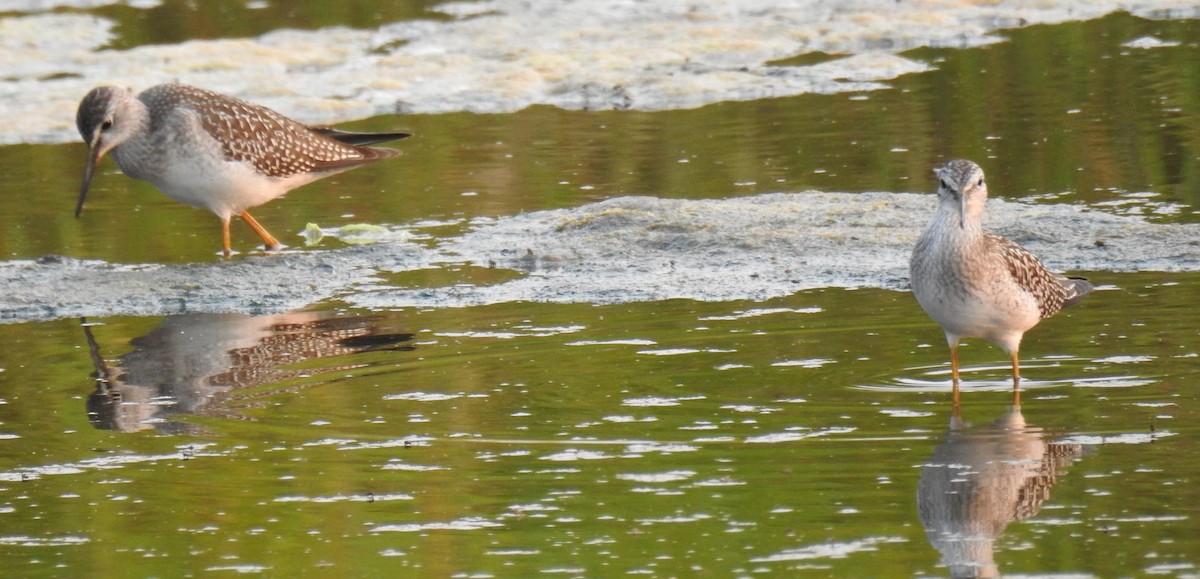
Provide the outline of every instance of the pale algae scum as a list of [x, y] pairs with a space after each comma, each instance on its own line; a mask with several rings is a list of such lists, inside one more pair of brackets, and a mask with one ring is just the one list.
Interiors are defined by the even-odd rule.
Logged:
[[[113, 84], [141, 89], [164, 82], [186, 82], [263, 104], [306, 123], [331, 123], [393, 113], [513, 112], [538, 103], [568, 108], [662, 110], [697, 107], [715, 102], [878, 89], [900, 75], [929, 70], [931, 65], [897, 55], [921, 46], [963, 48], [1004, 41], [997, 29], [1093, 19], [1121, 9], [1144, 18], [1195, 18], [1200, 6], [1179, 0], [1125, 0], [897, 1], [749, 0], [743, 2], [590, 0], [581, 3], [556, 0], [501, 0], [444, 3], [435, 9], [453, 18], [396, 22], [367, 30], [336, 27], [310, 31], [280, 29], [255, 38], [200, 40], [111, 51], [115, 22], [97, 16], [60, 10], [69, 7], [94, 8], [104, 1], [0, 1], [5, 17], [0, 19], [0, 102], [6, 121], [0, 128], [0, 143], [67, 142], [78, 139], [73, 125], [75, 108], [81, 96], [96, 85]], [[772, 66], [772, 61], [819, 51], [845, 57], [809, 66]], [[155, 4], [144, 0], [130, 3], [136, 8]]]
[[[830, 193], [814, 191], [711, 200], [672, 200], [649, 197], [621, 197], [571, 208], [473, 220], [463, 235], [443, 238], [431, 246], [411, 241], [422, 236], [411, 228], [398, 227], [378, 233], [378, 242], [324, 251], [286, 251], [278, 255], [183, 265], [130, 266], [57, 257], [0, 263], [0, 322], [81, 316], [125, 315], [165, 315], [189, 312], [274, 313], [334, 298], [365, 308], [462, 307], [520, 301], [551, 303], [615, 303], [683, 298], [706, 301], [764, 300], [818, 287], [874, 287], [907, 291], [907, 259], [920, 228], [933, 211], [933, 193]], [[1034, 205], [990, 199], [987, 226], [1029, 248], [1056, 271], [1200, 271], [1200, 224], [1152, 223], [1139, 216], [1114, 215], [1076, 205]], [[388, 286], [382, 275], [451, 264], [510, 269], [522, 275], [494, 285], [458, 285], [416, 289]]]
[[[540, 103], [570, 109], [680, 110], [725, 101], [880, 89], [899, 76], [930, 70], [932, 65], [899, 55], [915, 47], [969, 47], [1004, 41], [998, 29], [1097, 18], [1120, 9], [1145, 18], [1196, 18], [1200, 10], [1196, 3], [1164, 0], [1098, 1], [904, 2], [869, 0], [850, 2], [762, 0], [745, 2], [493, 0], [445, 3], [436, 8], [450, 19], [402, 21], [371, 29], [276, 30], [255, 38], [200, 40], [119, 50], [105, 48], [114, 38], [114, 21], [65, 8], [94, 8], [99, 1], [5, 1], [0, 26], [0, 100], [0, 143], [62, 143], [78, 140], [73, 121], [78, 99], [96, 84], [117, 84], [141, 89], [163, 82], [187, 82], [264, 104], [305, 122], [331, 123], [395, 113], [512, 112]], [[0, 321], [10, 322], [84, 315], [161, 315], [194, 311], [261, 313], [287, 310], [334, 298], [363, 307], [458, 307], [514, 301], [611, 303], [679, 298], [702, 300], [762, 300], [817, 287], [876, 287], [905, 290], [907, 253], [933, 208], [932, 195], [896, 193], [850, 194], [807, 192], [708, 201], [620, 198], [568, 209], [474, 220], [466, 233], [430, 247], [410, 240], [419, 225], [381, 230], [377, 244], [183, 266], [125, 265], [61, 258], [0, 262]], [[1193, 271], [1200, 267], [1197, 225], [1160, 224], [1071, 205], [1026, 205], [993, 200], [988, 207], [993, 228], [1027, 246], [1058, 270]], [[523, 275], [496, 285], [409, 289], [386, 286], [380, 275], [450, 263], [513, 269]], [[775, 66], [772, 61], [818, 51], [845, 56], [810, 66]], [[136, 10], [155, 2], [128, 2]]]

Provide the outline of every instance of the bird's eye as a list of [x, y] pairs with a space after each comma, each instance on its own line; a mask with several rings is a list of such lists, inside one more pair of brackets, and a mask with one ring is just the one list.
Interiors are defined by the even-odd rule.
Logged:
[[978, 181], [976, 185], [978, 187], [982, 187], [984, 184], [984, 179], [981, 177]]
[[113, 124], [112, 120], [108, 119], [107, 119], [102, 122], [101, 127], [101, 131], [107, 131], [111, 128]]

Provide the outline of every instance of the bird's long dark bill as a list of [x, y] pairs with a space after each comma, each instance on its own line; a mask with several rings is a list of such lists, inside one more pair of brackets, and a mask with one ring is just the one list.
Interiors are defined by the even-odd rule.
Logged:
[[75, 210], [75, 218], [80, 216], [91, 179], [102, 154], [98, 147], [94, 147], [89, 150], [87, 162], [83, 179]]

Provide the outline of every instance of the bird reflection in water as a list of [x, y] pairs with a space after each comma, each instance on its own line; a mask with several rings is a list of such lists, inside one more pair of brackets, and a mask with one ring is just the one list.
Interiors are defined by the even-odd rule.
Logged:
[[238, 314], [188, 314], [170, 317], [148, 334], [130, 341], [135, 350], [120, 357], [111, 367], [105, 360], [88, 321], [81, 319], [95, 371], [96, 390], [87, 398], [87, 417], [96, 428], [129, 431], [153, 428], [169, 433], [197, 431], [193, 425], [169, 419], [176, 414], [196, 414], [240, 418], [236, 409], [254, 404], [254, 397], [272, 394], [277, 391], [247, 393], [247, 389], [278, 383], [289, 379], [364, 366], [362, 362], [342, 358], [330, 366], [295, 368], [299, 362], [381, 350], [411, 351], [413, 334], [396, 332], [382, 324], [383, 316], [340, 317], [320, 312], [295, 312], [255, 317]]
[[919, 518], [931, 543], [942, 555], [942, 562], [955, 578], [999, 577], [1000, 573], [994, 558], [995, 543], [1009, 522], [1024, 520], [1036, 514], [1067, 465], [1085, 452], [1082, 445], [1047, 442], [1043, 440], [1044, 431], [1027, 425], [1018, 405], [1011, 406], [1008, 412], [988, 425], [973, 427], [965, 424], [956, 405], [943, 441], [922, 469], [917, 496]]

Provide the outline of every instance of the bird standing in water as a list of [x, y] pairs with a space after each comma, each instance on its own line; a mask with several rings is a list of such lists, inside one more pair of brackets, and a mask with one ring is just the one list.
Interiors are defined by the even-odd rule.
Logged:
[[981, 223], [987, 192], [982, 168], [970, 161], [956, 160], [935, 171], [938, 178], [938, 206], [933, 219], [918, 239], [910, 260], [911, 287], [917, 300], [928, 315], [943, 328], [950, 348], [954, 402], [958, 402], [959, 382], [958, 344], [962, 338], [983, 338], [1001, 347], [1011, 357], [1014, 395], [1019, 396], [1019, 347], [1023, 335], [1040, 321], [1081, 300], [1093, 289], [1087, 279], [1068, 277], [1050, 272], [1036, 257], [1016, 243], [985, 230]]
[[195, 87], [179, 84], [157, 85], [135, 96], [130, 90], [109, 86], [95, 88], [80, 101], [75, 124], [90, 149], [75, 212], [79, 217], [96, 164], [109, 152], [125, 175], [148, 182], [174, 200], [211, 211], [221, 218], [224, 256], [231, 256], [229, 222], [237, 214], [259, 235], [268, 251], [280, 248], [279, 241], [246, 211], [265, 203], [297, 187], [370, 162], [399, 155], [399, 151], [366, 146], [376, 143], [405, 138], [407, 133], [354, 133], [303, 125], [265, 107]]

